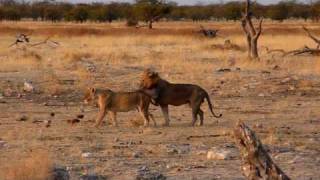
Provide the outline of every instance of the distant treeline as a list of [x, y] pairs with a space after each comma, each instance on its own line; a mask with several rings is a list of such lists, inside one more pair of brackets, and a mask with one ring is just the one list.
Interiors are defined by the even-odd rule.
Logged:
[[[107, 3], [75, 4], [51, 0], [37, 1], [0, 0], [0, 20], [12, 20], [17, 21], [23, 19], [31, 19], [35, 21], [51, 21], [55, 22], [62, 21], [68, 21], [83, 22], [87, 21], [104, 22], [111, 22], [114, 20], [127, 20], [128, 25], [133, 25], [140, 20], [150, 23], [152, 27], [152, 22], [156, 21], [162, 18], [170, 20], [191, 20], [195, 21], [208, 20], [239, 20], [243, 6], [243, 1], [237, 1], [219, 4], [184, 6], [179, 6], [173, 2], [161, 0], [136, 0], [135, 3], [121, 3], [115, 2]], [[253, 12], [256, 17], [263, 17], [269, 19], [281, 21], [290, 18], [319, 21], [320, 15], [320, 0], [315, 0], [308, 3], [301, 3], [297, 1], [284, 1], [271, 5], [265, 5], [254, 3]]]

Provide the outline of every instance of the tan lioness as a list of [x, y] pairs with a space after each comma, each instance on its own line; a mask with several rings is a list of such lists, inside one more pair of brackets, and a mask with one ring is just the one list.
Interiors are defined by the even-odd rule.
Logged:
[[148, 95], [141, 91], [127, 92], [115, 92], [109, 89], [101, 89], [89, 88], [84, 97], [84, 102], [87, 103], [94, 101], [98, 104], [99, 108], [99, 112], [98, 116], [96, 120], [95, 127], [99, 127], [101, 124], [107, 112], [109, 117], [112, 121], [114, 126], [118, 126], [116, 118], [116, 112], [127, 112], [133, 110], [138, 110], [143, 118], [144, 120], [144, 126], [148, 126], [150, 121], [149, 115], [154, 123], [154, 127], [156, 124], [152, 114], [149, 113], [149, 107], [151, 99]]
[[204, 89], [197, 85], [189, 84], [174, 84], [160, 78], [160, 77], [157, 73], [148, 69], [143, 72], [140, 84], [142, 90], [150, 95], [154, 99], [156, 103], [160, 105], [162, 111], [165, 119], [165, 125], [169, 126], [170, 119], [169, 121], [168, 105], [179, 106], [185, 104], [189, 104], [192, 109], [192, 121], [191, 125], [194, 126], [197, 119], [198, 114], [200, 118], [200, 125], [203, 125], [204, 116], [204, 112], [199, 108], [206, 98], [209, 108], [213, 116], [219, 119], [223, 114], [217, 115], [213, 112], [213, 107], [208, 94]]

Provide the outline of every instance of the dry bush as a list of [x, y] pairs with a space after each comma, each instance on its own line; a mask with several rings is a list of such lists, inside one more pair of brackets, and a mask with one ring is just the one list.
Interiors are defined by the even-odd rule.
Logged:
[[44, 94], [54, 95], [58, 95], [62, 93], [63, 92], [62, 87], [61, 87], [59, 78], [55, 71], [52, 69], [50, 69], [42, 74], [41, 79], [42, 83], [41, 84], [41, 92], [46, 93]]
[[28, 154], [27, 157], [23, 158], [19, 160], [14, 160], [14, 157], [10, 162], [6, 162], [8, 163], [3, 165], [0, 170], [0, 177], [1, 177], [5, 178], [2, 180], [45, 180], [50, 179], [50, 174], [53, 167], [53, 163], [48, 152], [43, 150], [36, 150], [38, 151], [33, 151]]
[[15, 50], [10, 50], [5, 52], [4, 55], [0, 56], [0, 61], [1, 65], [0, 67], [0, 71], [5, 72], [15, 71], [24, 70], [32, 70], [37, 69], [42, 66], [42, 56], [38, 53], [37, 52], [26, 49], [18, 50], [20, 49], [13, 49]]

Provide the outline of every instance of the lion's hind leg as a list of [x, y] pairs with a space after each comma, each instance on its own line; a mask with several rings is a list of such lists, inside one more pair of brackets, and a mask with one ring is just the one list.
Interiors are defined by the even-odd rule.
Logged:
[[203, 123], [204, 119], [204, 113], [201, 109], [200, 107], [198, 113], [200, 120], [200, 126], [203, 126], [204, 122]]
[[118, 124], [116, 116], [116, 112], [109, 111], [108, 113], [109, 117], [112, 122], [112, 125], [116, 127], [118, 127]]
[[[203, 119], [203, 112], [200, 108], [201, 104], [201, 101], [196, 101], [192, 103], [190, 103], [192, 110], [192, 121], [191, 126], [194, 126], [198, 118], [197, 117], [198, 114], [200, 117], [200, 121], [201, 121], [201, 117], [202, 118], [202, 121]], [[202, 117], [201, 116], [201, 112], [202, 113]], [[201, 123], [199, 124], [203, 123], [203, 122], [199, 122]]]

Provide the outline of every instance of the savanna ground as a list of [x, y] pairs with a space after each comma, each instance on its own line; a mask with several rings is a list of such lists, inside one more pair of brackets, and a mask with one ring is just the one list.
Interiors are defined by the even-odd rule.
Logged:
[[[39, 180], [46, 179], [50, 174], [49, 170], [54, 166], [65, 166], [76, 180], [81, 174], [94, 174], [103, 175], [111, 179], [135, 179], [138, 169], [145, 166], [154, 171], [160, 172], [170, 179], [221, 179], [228, 180], [243, 179], [240, 168], [240, 159], [232, 135], [233, 128], [238, 120], [242, 120], [255, 130], [275, 161], [293, 179], [319, 179], [320, 151], [320, 58], [305, 55], [283, 57], [279, 54], [267, 54], [265, 48], [291, 50], [307, 45], [312, 47], [316, 46], [301, 29], [302, 23], [317, 35], [320, 31], [320, 25], [301, 22], [286, 22], [282, 23], [266, 22], [260, 42], [261, 61], [251, 61], [246, 59], [246, 52], [233, 50], [223, 50], [215, 48], [214, 44], [222, 44], [226, 38], [243, 48], [247, 47], [238, 21], [234, 23], [200, 23], [208, 27], [220, 29], [220, 38], [208, 39], [198, 34], [199, 24], [190, 22], [175, 22], [157, 23], [154, 30], [127, 28], [124, 23], [102, 24], [59, 24], [22, 22], [18, 23], [2, 22], [0, 26], [0, 99], [0, 180], [7, 180]], [[142, 70], [150, 67], [158, 71], [163, 78], [178, 83], [192, 83], [200, 85], [208, 91], [215, 106], [215, 111], [224, 114], [219, 121], [211, 116], [205, 102], [205, 125], [201, 127], [190, 127], [191, 119], [191, 111], [188, 106], [170, 107], [171, 127], [141, 128], [142, 120], [137, 112], [118, 113], [119, 128], [115, 128], [105, 123], [100, 129], [92, 128], [98, 109], [93, 106], [83, 106], [82, 101], [83, 91], [90, 86], [111, 88], [116, 91], [133, 90], [137, 88]], [[32, 47], [24, 45], [7, 47], [14, 42], [16, 33], [30, 33], [31, 43], [39, 42], [49, 37], [61, 45], [47, 44]], [[208, 160], [205, 153], [213, 147], [231, 150], [235, 154], [227, 160]], [[160, 125], [164, 122], [159, 107], [152, 106], [151, 111]], [[29, 93], [22, 90], [24, 81], [32, 81], [36, 92]], [[78, 124], [72, 125], [66, 122], [80, 114], [86, 115]], [[191, 136], [220, 135], [216, 137], [187, 138]], [[51, 127], [46, 127], [44, 123], [32, 123], [51, 120]], [[56, 116], [49, 116], [53, 112]]]

